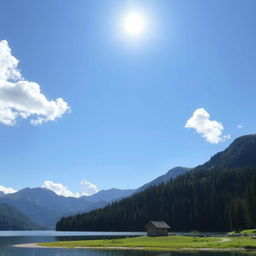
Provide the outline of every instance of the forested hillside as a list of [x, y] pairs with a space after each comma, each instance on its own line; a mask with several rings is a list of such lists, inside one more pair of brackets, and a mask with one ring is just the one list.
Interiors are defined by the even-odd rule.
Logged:
[[27, 230], [36, 229], [40, 229], [43, 227], [38, 226], [27, 217], [22, 214], [16, 209], [13, 207], [3, 203], [0, 203], [0, 230]]
[[[213, 157], [209, 162], [185, 174], [166, 184], [161, 184], [150, 188], [129, 198], [124, 199], [119, 202], [113, 203], [102, 209], [92, 211], [88, 213], [64, 218], [59, 221], [56, 226], [56, 230], [84, 230], [119, 231], [128, 231], [143, 230], [146, 223], [150, 220], [164, 220], [170, 225], [173, 231], [189, 231], [193, 230], [206, 231], [226, 231], [243, 228], [250, 228], [256, 226], [256, 170], [254, 155], [256, 158], [256, 135], [250, 135], [239, 138], [232, 143], [229, 148]], [[239, 168], [235, 167], [237, 162]]]
[[63, 218], [57, 223], [56, 230], [85, 230], [118, 231], [126, 231], [143, 230], [145, 224], [150, 220], [164, 220], [171, 226], [172, 230], [179, 231], [188, 231], [192, 230], [209, 231], [225, 231], [248, 227], [248, 228], [256, 226], [255, 218], [256, 214], [256, 168], [248, 168], [248, 169], [201, 171], [184, 175], [169, 183], [150, 188], [129, 198], [124, 199], [120, 202], [114, 203], [102, 209], [96, 210], [86, 214], [81, 214], [71, 217]]

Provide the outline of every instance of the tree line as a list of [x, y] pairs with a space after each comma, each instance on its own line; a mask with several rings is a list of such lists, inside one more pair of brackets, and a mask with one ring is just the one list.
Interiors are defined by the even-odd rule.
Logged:
[[157, 220], [166, 221], [171, 227], [171, 231], [189, 231], [193, 230], [204, 231], [226, 231], [243, 229], [256, 227], [256, 168], [218, 169], [211, 168], [206, 170], [194, 170], [175, 179], [166, 184], [151, 187], [144, 191], [136, 194], [132, 196], [113, 203], [101, 209], [93, 210], [91, 212], [63, 218], [58, 221], [56, 225], [56, 230], [100, 231], [143, 231], [146, 223], [151, 220]]

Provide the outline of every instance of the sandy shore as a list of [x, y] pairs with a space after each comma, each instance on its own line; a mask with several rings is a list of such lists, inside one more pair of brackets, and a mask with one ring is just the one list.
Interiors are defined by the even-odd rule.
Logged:
[[48, 248], [50, 247], [42, 246], [41, 246], [35, 243], [25, 243], [27, 244], [22, 244], [12, 245], [12, 247], [23, 248]]

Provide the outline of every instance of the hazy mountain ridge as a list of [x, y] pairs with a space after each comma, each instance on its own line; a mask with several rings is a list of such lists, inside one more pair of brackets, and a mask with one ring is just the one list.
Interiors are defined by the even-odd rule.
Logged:
[[27, 217], [25, 216], [14, 207], [11, 206], [3, 203], [0, 203], [0, 230], [25, 230], [40, 229], [42, 228]]
[[52, 191], [44, 188], [26, 188], [12, 194], [8, 194], [0, 197], [0, 202], [5, 203], [14, 207], [20, 211], [21, 213], [30, 218], [35, 222], [43, 226], [48, 227], [54, 226], [57, 219], [69, 213], [86, 212], [106, 205], [106, 202], [98, 202], [96, 203], [88, 201], [85, 197], [76, 198], [72, 197], [67, 197], [59, 196]]
[[102, 190], [93, 195], [86, 197], [89, 201], [94, 202], [102, 201], [109, 202], [122, 199], [123, 198], [127, 197], [133, 194], [136, 190], [137, 189], [129, 189], [125, 190], [113, 188], [112, 189], [104, 190]]

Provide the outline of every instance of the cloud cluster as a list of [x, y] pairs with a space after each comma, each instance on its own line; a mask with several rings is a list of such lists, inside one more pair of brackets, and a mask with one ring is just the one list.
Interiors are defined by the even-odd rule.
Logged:
[[80, 193], [77, 192], [75, 193], [70, 190], [62, 184], [60, 183], [55, 183], [52, 181], [45, 181], [40, 187], [48, 189], [54, 192], [58, 195], [66, 197], [75, 197], [77, 198], [83, 196], [89, 196], [98, 192], [99, 191], [97, 187], [93, 184], [85, 180], [84, 179], [81, 183], [82, 188]]
[[96, 185], [93, 184], [86, 180], [82, 180], [80, 184], [81, 184], [81, 195], [87, 196], [97, 193], [99, 191]]
[[14, 189], [9, 187], [5, 187], [1, 185], [0, 186], [0, 191], [4, 193], [4, 194], [8, 194], [18, 192]]
[[63, 184], [59, 183], [55, 183], [51, 181], [45, 181], [40, 187], [48, 189], [54, 192], [58, 195], [60, 195], [66, 197], [80, 197], [80, 194], [78, 193], [74, 193], [71, 191], [66, 187]]
[[218, 144], [218, 143], [230, 138], [230, 135], [222, 135], [224, 129], [223, 125], [219, 122], [214, 120], [210, 120], [210, 114], [203, 108], [199, 108], [194, 111], [194, 112], [191, 118], [188, 119], [186, 123], [185, 128], [191, 128], [195, 129], [198, 134], [202, 135], [203, 138], [208, 142], [214, 144]]
[[41, 124], [48, 121], [52, 121], [60, 117], [65, 113], [71, 109], [66, 102], [61, 97], [54, 100], [48, 100], [45, 95], [41, 92], [39, 84], [24, 79], [17, 67], [19, 62], [12, 54], [9, 46], [7, 40], [2, 40], [0, 43], [0, 123], [7, 125], [15, 125], [18, 119], [21, 118], [25, 119], [30, 118], [31, 124], [36, 125]]

